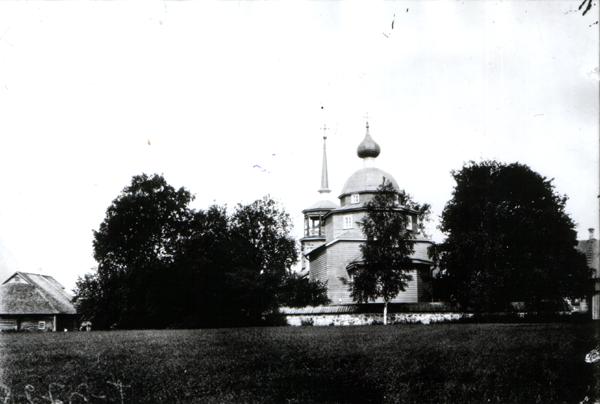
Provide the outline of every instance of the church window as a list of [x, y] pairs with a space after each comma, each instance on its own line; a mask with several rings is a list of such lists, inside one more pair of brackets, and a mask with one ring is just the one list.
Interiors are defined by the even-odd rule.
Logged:
[[345, 215], [343, 218], [343, 228], [345, 229], [349, 229], [353, 228], [353, 220], [352, 215]]
[[310, 222], [311, 222], [310, 230], [309, 235], [312, 236], [320, 236], [321, 230], [320, 232], [321, 226], [320, 222], [321, 222], [320, 218], [311, 218]]
[[359, 194], [352, 194], [351, 197], [351, 203], [354, 204], [359, 203], [360, 199], [360, 198]]

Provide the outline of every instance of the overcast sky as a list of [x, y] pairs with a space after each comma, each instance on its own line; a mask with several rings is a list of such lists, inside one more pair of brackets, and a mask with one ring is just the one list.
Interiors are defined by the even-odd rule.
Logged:
[[372, 136], [383, 149], [375, 165], [389, 172], [417, 201], [431, 203], [433, 211], [430, 233], [436, 241], [444, 238], [435, 227], [454, 185], [450, 172], [470, 160], [493, 159], [522, 162], [554, 181], [558, 191], [569, 196], [567, 211], [577, 223], [580, 238], [587, 238], [587, 227], [598, 227], [598, 31], [596, 7], [584, 17], [576, 9], [580, 1], [488, 2], [191, 2], [0, 2], [0, 276], [19, 270], [50, 274], [71, 290], [76, 279], [95, 265], [92, 255], [92, 230], [98, 228], [110, 203], [135, 174], [162, 173], [171, 185], [186, 187], [197, 196], [192, 206], [203, 209], [214, 202], [232, 207], [238, 202], [248, 202], [270, 193], [295, 219], [295, 237], [302, 236], [302, 209], [319, 199], [322, 125], [327, 124], [331, 200], [337, 197], [346, 179], [362, 165], [355, 152], [364, 135], [365, 114], [369, 116]]

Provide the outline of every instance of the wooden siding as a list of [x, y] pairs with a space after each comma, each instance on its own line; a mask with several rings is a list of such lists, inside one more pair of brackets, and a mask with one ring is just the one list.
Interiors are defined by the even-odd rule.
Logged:
[[[53, 331], [54, 317], [52, 316], [25, 316], [20, 318], [19, 319], [19, 330], [25, 331]], [[39, 322], [43, 321], [45, 324], [45, 330], [39, 330]]]
[[[359, 223], [361, 221], [365, 214], [364, 212], [355, 211], [353, 212], [341, 212], [333, 214], [331, 218], [331, 226], [332, 228], [330, 232], [326, 232], [328, 238], [326, 239], [330, 242], [329, 233], [331, 233], [331, 239], [344, 238], [364, 238], [364, 236]], [[353, 224], [353, 228], [349, 229], [344, 229], [344, 215], [352, 215]]]
[[[355, 302], [350, 295], [349, 285], [346, 283], [349, 277], [346, 268], [348, 264], [360, 256], [360, 241], [347, 241], [340, 241], [328, 247], [326, 252], [319, 255], [327, 257], [327, 276], [328, 296], [332, 304], [350, 304]], [[399, 295], [390, 302], [394, 303], [415, 303], [421, 301], [419, 297], [425, 298], [427, 294], [427, 289], [422, 285], [423, 280], [416, 269], [411, 271], [412, 279], [408, 284], [405, 291], [399, 293]], [[382, 303], [383, 299], [377, 299], [375, 302]]]
[[333, 224], [335, 215], [327, 216], [324, 226], [326, 241], [327, 242], [333, 240], [333, 230], [334, 226]]
[[[326, 243], [330, 244], [311, 257], [309, 268], [310, 279], [327, 283], [328, 296], [333, 305], [355, 303], [350, 296], [346, 267], [349, 263], [361, 257], [360, 244], [364, 242], [364, 235], [359, 223], [366, 214], [366, 210], [346, 211], [333, 211], [331, 215], [327, 217], [325, 228]], [[430, 299], [431, 292], [428, 286], [429, 280], [419, 275], [417, 270], [412, 271], [413, 279], [409, 282], [405, 291], [400, 293], [392, 302], [397, 303], [413, 303]], [[431, 263], [428, 253], [428, 249], [432, 242], [423, 238], [415, 241], [413, 257], [416, 263]], [[352, 215], [353, 223], [353, 228], [344, 230], [344, 219], [345, 215]], [[372, 195], [361, 194], [361, 203], [371, 199]], [[342, 202], [342, 206], [349, 201], [350, 194]], [[430, 271], [426, 267], [424, 271]], [[308, 247], [303, 244], [303, 248]]]
[[[69, 331], [73, 331], [77, 330], [77, 315], [45, 315], [26, 314], [22, 315], [0, 316], [0, 330], [36, 331], [43, 331], [47, 332], [52, 331], [62, 331], [66, 329]], [[45, 325], [44, 330], [39, 330], [39, 323], [43, 321]]]
[[363, 206], [374, 198], [374, 194], [372, 193], [360, 193], [359, 191], [359, 204], [352, 204], [351, 201], [351, 195], [353, 194], [349, 194], [345, 196], [340, 199], [340, 206], [344, 207], [345, 206], [359, 205], [360, 204]]
[[434, 244], [429, 240], [419, 239], [414, 242], [414, 251], [411, 258], [431, 262], [431, 258], [429, 257], [428, 252], [429, 247]]
[[17, 330], [17, 322], [16, 318], [0, 318], [0, 331], [9, 330]]
[[325, 248], [323, 251], [319, 252], [317, 256], [310, 263], [310, 280], [316, 281], [315, 280], [319, 281], [323, 283], [327, 283], [328, 278], [327, 277], [327, 252]]
[[360, 256], [360, 241], [341, 241], [332, 245], [327, 248], [328, 292], [328, 296], [332, 304], [344, 304], [353, 303], [348, 287], [344, 282], [348, 280], [348, 274], [345, 267], [352, 261]]
[[325, 243], [323, 239], [314, 240], [306, 239], [301, 241], [301, 265], [303, 270], [310, 267], [309, 260], [304, 255], [311, 251], [315, 248]]
[[315, 248], [325, 243], [323, 239], [313, 240], [308, 239], [310, 240], [308, 240], [304, 240], [302, 241], [303, 253], [306, 254], [313, 250]]

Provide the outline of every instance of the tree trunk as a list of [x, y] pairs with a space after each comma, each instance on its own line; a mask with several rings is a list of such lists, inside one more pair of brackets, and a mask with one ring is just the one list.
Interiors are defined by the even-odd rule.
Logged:
[[383, 324], [386, 325], [387, 325], [387, 316], [388, 302], [386, 301], [384, 302], [383, 317]]

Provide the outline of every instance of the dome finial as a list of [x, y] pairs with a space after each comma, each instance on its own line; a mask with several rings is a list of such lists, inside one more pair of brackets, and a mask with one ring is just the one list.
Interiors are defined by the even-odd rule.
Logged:
[[365, 137], [359, 145], [357, 149], [357, 153], [358, 157], [365, 159], [366, 158], [376, 158], [380, 153], [380, 148], [378, 144], [374, 141], [370, 135], [369, 130], [369, 124], [367, 119], [366, 124], [366, 132]]

